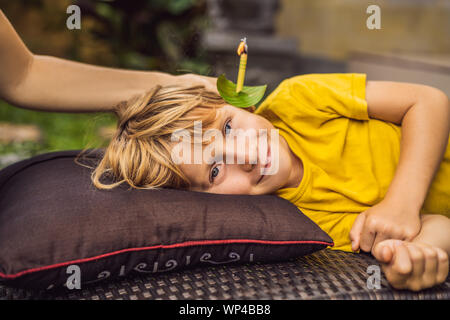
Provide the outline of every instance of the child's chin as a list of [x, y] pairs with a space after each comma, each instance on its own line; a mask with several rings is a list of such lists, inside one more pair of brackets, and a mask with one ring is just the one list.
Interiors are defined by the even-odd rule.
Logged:
[[275, 185], [271, 184], [273, 185], [265, 185], [264, 188], [261, 189], [261, 193], [259, 194], [272, 194], [276, 192], [277, 191], [283, 187], [281, 186]]

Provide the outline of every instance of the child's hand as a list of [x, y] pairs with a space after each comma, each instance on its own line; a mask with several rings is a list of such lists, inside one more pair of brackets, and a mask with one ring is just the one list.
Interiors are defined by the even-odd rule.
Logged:
[[398, 240], [386, 240], [377, 244], [373, 249], [372, 253], [377, 260], [382, 263], [382, 268], [389, 283], [396, 289], [407, 289], [417, 291], [442, 283], [445, 281], [449, 271], [449, 262], [447, 253], [443, 250], [423, 243], [413, 242], [406, 242]]
[[410, 208], [405, 208], [399, 205], [393, 205], [386, 201], [382, 201], [358, 215], [354, 223], [350, 232], [350, 238], [352, 242], [352, 250], [356, 252], [359, 248], [363, 251], [370, 252], [375, 245], [380, 242], [387, 239], [394, 239], [411, 241], [419, 232], [421, 227], [420, 216], [419, 212], [413, 212]]

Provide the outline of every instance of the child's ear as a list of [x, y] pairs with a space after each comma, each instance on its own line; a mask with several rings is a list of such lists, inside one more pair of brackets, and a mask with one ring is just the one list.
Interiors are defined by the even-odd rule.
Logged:
[[246, 110], [252, 113], [255, 113], [253, 112], [257, 109], [256, 108], [255, 106], [251, 106], [251, 107], [246, 108]]

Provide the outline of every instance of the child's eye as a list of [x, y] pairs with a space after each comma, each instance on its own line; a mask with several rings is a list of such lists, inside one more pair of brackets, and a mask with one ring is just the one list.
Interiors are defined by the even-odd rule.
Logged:
[[215, 167], [211, 170], [210, 181], [211, 182], [215, 181], [214, 180], [218, 175], [220, 171], [219, 167], [217, 166]]
[[228, 135], [229, 134], [231, 129], [232, 129], [231, 126], [230, 121], [231, 123], [231, 120], [227, 120], [225, 123], [224, 127], [224, 131], [225, 135]]

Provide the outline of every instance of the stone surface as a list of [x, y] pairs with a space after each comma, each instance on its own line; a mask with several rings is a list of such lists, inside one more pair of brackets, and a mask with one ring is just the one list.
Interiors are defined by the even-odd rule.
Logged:
[[450, 55], [444, 55], [432, 56], [426, 55], [392, 54], [356, 51], [351, 53], [348, 65], [348, 72], [355, 72], [366, 73], [369, 80], [382, 80], [408, 82], [429, 85], [440, 89], [450, 96]]
[[5, 122], [0, 122], [0, 143], [5, 143], [22, 142], [27, 141], [38, 142], [42, 140], [42, 134], [39, 128], [35, 125], [14, 124]]
[[11, 153], [8, 154], [0, 155], [0, 169], [1, 169], [9, 165], [24, 159], [28, 157], [27, 156]]

